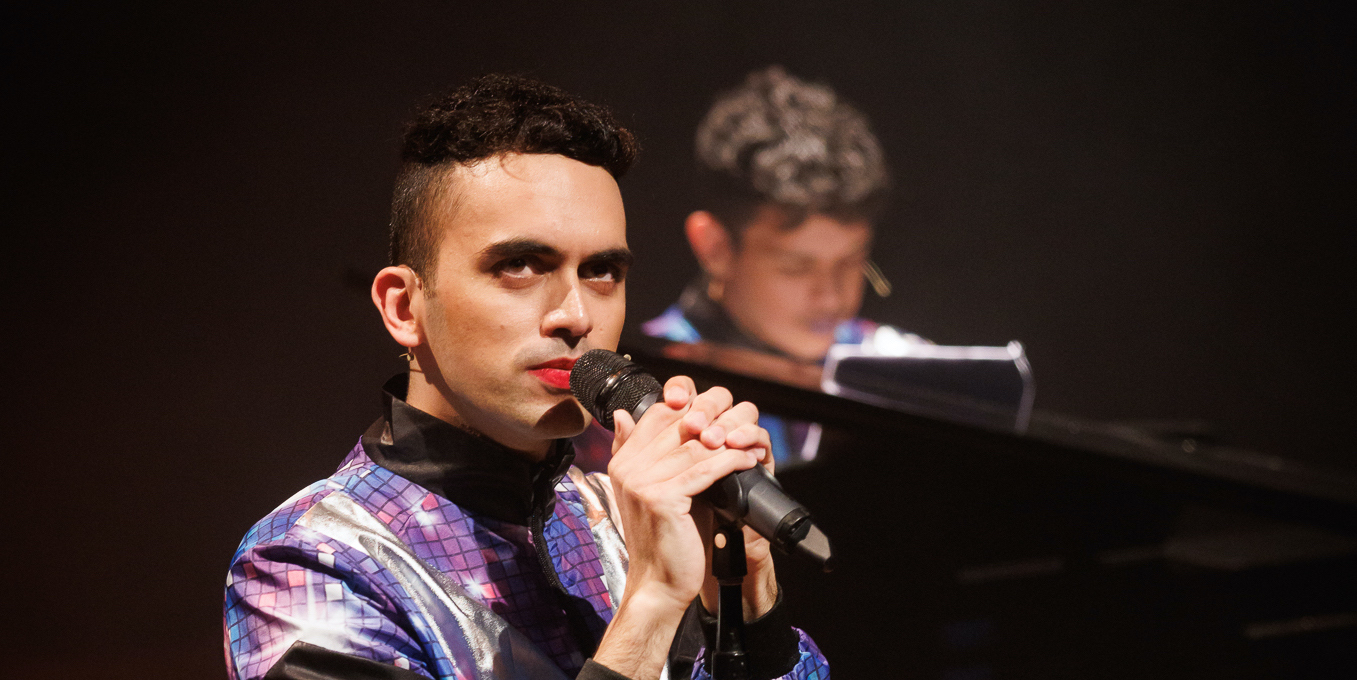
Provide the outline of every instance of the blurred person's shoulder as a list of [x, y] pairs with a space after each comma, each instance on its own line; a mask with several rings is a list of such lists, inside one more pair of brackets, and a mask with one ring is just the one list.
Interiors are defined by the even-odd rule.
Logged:
[[647, 336], [661, 338], [676, 342], [696, 342], [702, 339], [701, 335], [687, 318], [680, 303], [675, 303], [669, 307], [660, 315], [642, 324], [642, 330]]

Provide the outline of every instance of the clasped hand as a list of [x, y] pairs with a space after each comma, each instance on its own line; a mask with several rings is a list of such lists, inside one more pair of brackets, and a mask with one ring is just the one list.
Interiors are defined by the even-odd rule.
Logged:
[[[667, 381], [663, 398], [636, 423], [625, 411], [615, 412], [616, 434], [614, 454], [609, 470], [622, 519], [630, 561], [627, 591], [675, 606], [681, 612], [698, 594], [709, 611], [714, 611], [718, 588], [709, 566], [714, 513], [698, 496], [722, 476], [761, 464], [773, 469], [769, 433], [757, 425], [758, 409], [748, 401], [735, 404], [729, 391], [719, 386], [698, 395], [691, 379], [681, 376]], [[745, 618], [752, 619], [768, 611], [776, 600], [776, 583], [768, 541], [745, 528], [748, 573], [744, 589]]]

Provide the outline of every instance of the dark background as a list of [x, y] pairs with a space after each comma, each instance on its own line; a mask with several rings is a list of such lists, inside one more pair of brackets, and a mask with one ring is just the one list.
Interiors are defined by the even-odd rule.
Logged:
[[898, 293], [867, 304], [866, 314], [948, 344], [1025, 342], [1037, 376], [1037, 408], [1100, 419], [1203, 419], [1221, 440], [1349, 472], [1354, 370], [1343, 322], [1353, 309], [1354, 27], [1337, 2], [1187, 2], [1107, 3], [932, 0], [928, 2], [579, 3], [534, 7], [512, 3], [398, 3], [363, 10], [331, 3], [85, 7], [49, 3], [5, 12], [4, 25], [6, 253], [6, 521], [4, 665], [19, 676], [220, 677], [220, 601], [227, 561], [248, 525], [306, 483], [327, 474], [378, 412], [377, 386], [401, 365], [366, 296], [367, 281], [384, 262], [384, 225], [402, 118], [421, 97], [491, 69], [528, 73], [614, 107], [646, 145], [640, 164], [622, 182], [638, 264], [629, 289], [633, 324], [659, 313], [695, 271], [679, 226], [691, 203], [691, 133], [715, 91], [737, 84], [747, 70], [777, 61], [802, 77], [829, 82], [872, 117], [897, 174], [898, 200], [880, 224], [876, 256]]

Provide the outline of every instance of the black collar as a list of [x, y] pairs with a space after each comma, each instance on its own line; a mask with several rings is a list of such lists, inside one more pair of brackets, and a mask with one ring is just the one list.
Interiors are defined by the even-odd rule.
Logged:
[[553, 488], [565, 473], [575, 455], [569, 440], [557, 440], [544, 461], [536, 462], [481, 435], [464, 430], [411, 406], [404, 401], [408, 388], [408, 374], [400, 374], [388, 381], [383, 388], [384, 415], [362, 436], [362, 444], [368, 456], [377, 464], [468, 510], [518, 525], [527, 525], [534, 511], [549, 512], [555, 499]]

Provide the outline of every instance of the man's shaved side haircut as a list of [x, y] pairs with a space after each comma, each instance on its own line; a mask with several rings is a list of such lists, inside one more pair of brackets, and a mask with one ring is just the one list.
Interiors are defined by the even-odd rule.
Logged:
[[495, 74], [482, 76], [418, 109], [404, 132], [401, 169], [395, 182], [390, 229], [390, 263], [409, 266], [424, 282], [430, 293], [440, 235], [429, 215], [434, 199], [444, 188], [449, 170], [508, 153], [533, 154], [557, 154], [607, 170], [615, 179], [621, 177], [633, 163], [640, 148], [631, 132], [617, 124], [609, 111], [549, 85], [525, 77]]
[[814, 212], [844, 221], [875, 218], [884, 206], [891, 181], [883, 151], [865, 116], [843, 100], [829, 87], [800, 80], [777, 65], [751, 73], [741, 86], [718, 97], [699, 126], [696, 137], [699, 207], [713, 214], [737, 239], [762, 205], [773, 205], [785, 212], [784, 229], [795, 228]]

